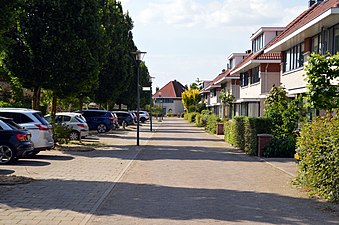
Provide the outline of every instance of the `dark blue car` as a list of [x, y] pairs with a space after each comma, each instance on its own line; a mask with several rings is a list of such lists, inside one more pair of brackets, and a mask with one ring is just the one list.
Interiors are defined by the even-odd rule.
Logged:
[[96, 130], [100, 133], [108, 132], [110, 130], [114, 127], [114, 123], [113, 122], [114, 118], [111, 112], [110, 111], [102, 110], [82, 110], [82, 115], [84, 116], [89, 127], [89, 130]]
[[28, 131], [22, 130], [20, 126], [14, 123], [11, 119], [0, 117], [0, 164], [7, 164], [12, 162], [23, 156], [27, 155], [31, 155], [33, 153], [34, 149], [32, 142], [30, 141], [31, 135]]

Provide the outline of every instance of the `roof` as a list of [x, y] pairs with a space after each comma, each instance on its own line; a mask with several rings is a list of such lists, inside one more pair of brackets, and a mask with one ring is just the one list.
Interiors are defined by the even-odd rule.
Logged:
[[224, 71], [217, 76], [207, 85], [201, 90], [201, 93], [206, 92], [208, 92], [209, 89], [215, 85], [219, 85], [221, 81], [228, 77], [230, 77], [232, 79], [238, 79], [238, 76], [231, 76], [231, 71], [233, 70], [226, 70]]
[[155, 98], [160, 98], [158, 97], [165, 98], [180, 98], [182, 97], [182, 93], [185, 89], [185, 87], [179, 82], [175, 80], [169, 82], [159, 90], [152, 96]]
[[240, 63], [232, 69], [231, 74], [232, 75], [238, 72], [243, 68], [247, 66], [253, 62], [251, 61], [254, 61], [260, 63], [265, 63], [266, 60], [268, 62], [266, 63], [272, 62], [276, 60], [280, 61], [281, 59], [281, 53], [264, 53], [265, 48], [255, 53], [252, 53], [249, 55]]
[[339, 6], [339, 0], [326, 0], [318, 3], [316, 3], [311, 6], [286, 26], [286, 29], [279, 35], [268, 44], [267, 47], [268, 48], [274, 45], [278, 42], [290, 35], [302, 27], [311, 22], [320, 16], [327, 11], [332, 8], [338, 8]]

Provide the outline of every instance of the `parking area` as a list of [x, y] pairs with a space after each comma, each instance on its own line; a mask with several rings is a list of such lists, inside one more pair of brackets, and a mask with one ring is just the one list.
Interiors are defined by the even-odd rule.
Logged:
[[[108, 189], [112, 187], [138, 153], [139, 149], [136, 146], [136, 136], [135, 127], [129, 127], [125, 130], [111, 131], [107, 133], [98, 135], [95, 133], [83, 141], [91, 143], [95, 146], [95, 150], [81, 151], [76, 150], [72, 151], [62, 151], [54, 150], [42, 152], [36, 156], [31, 158], [21, 159], [15, 164], [11, 165], [1, 165], [0, 170], [0, 174], [8, 174], [27, 177], [34, 179], [34, 181], [27, 184], [21, 184], [12, 186], [4, 185], [0, 185], [0, 224], [80, 224], [86, 217], [100, 202]], [[141, 128], [140, 143], [144, 145], [152, 134], [149, 130], [148, 124], [142, 124]]]

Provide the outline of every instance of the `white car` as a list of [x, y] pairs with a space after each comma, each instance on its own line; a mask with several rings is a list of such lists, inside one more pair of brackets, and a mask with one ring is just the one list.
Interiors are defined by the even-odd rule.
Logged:
[[[70, 138], [72, 140], [79, 140], [80, 135], [82, 136], [80, 137], [85, 137], [89, 135], [89, 128], [84, 117], [80, 113], [68, 112], [62, 112], [60, 113], [56, 113], [55, 123], [61, 124], [64, 126], [66, 126], [71, 129]], [[50, 115], [46, 115], [45, 118], [46, 120], [50, 121]]]
[[37, 154], [42, 150], [48, 150], [54, 148], [54, 142], [52, 132], [52, 127], [42, 116], [40, 111], [30, 109], [20, 108], [0, 108], [0, 116], [11, 118], [24, 129], [30, 132], [32, 136], [31, 140], [34, 146], [34, 150], [33, 154]]

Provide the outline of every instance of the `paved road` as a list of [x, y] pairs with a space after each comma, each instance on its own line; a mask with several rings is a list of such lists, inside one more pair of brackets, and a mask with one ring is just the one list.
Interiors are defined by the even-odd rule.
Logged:
[[199, 129], [191, 126], [179, 119], [165, 121], [147, 145], [142, 150], [130, 167], [91, 218], [88, 224], [94, 225], [101, 224], [339, 224], [338, 218], [326, 211], [323, 204], [306, 198], [299, 190], [291, 185], [291, 176], [254, 157], [250, 157], [229, 147], [221, 140], [212, 135], [205, 134]]
[[63, 152], [55, 151], [45, 152], [33, 159], [22, 159], [17, 165], [1, 166], [0, 171], [11, 171], [16, 175], [32, 177], [37, 180], [26, 185], [0, 186], [0, 224], [79, 224], [83, 225], [112, 224], [338, 224], [338, 220], [325, 204], [305, 198], [300, 190], [291, 186], [291, 176], [254, 157], [250, 157], [228, 146], [220, 139], [188, 124], [180, 119], [166, 119], [161, 125], [155, 124], [157, 132], [149, 133], [147, 125], [141, 128], [141, 148], [135, 147], [135, 130], [114, 132], [100, 137], [107, 145], [90, 152]]

